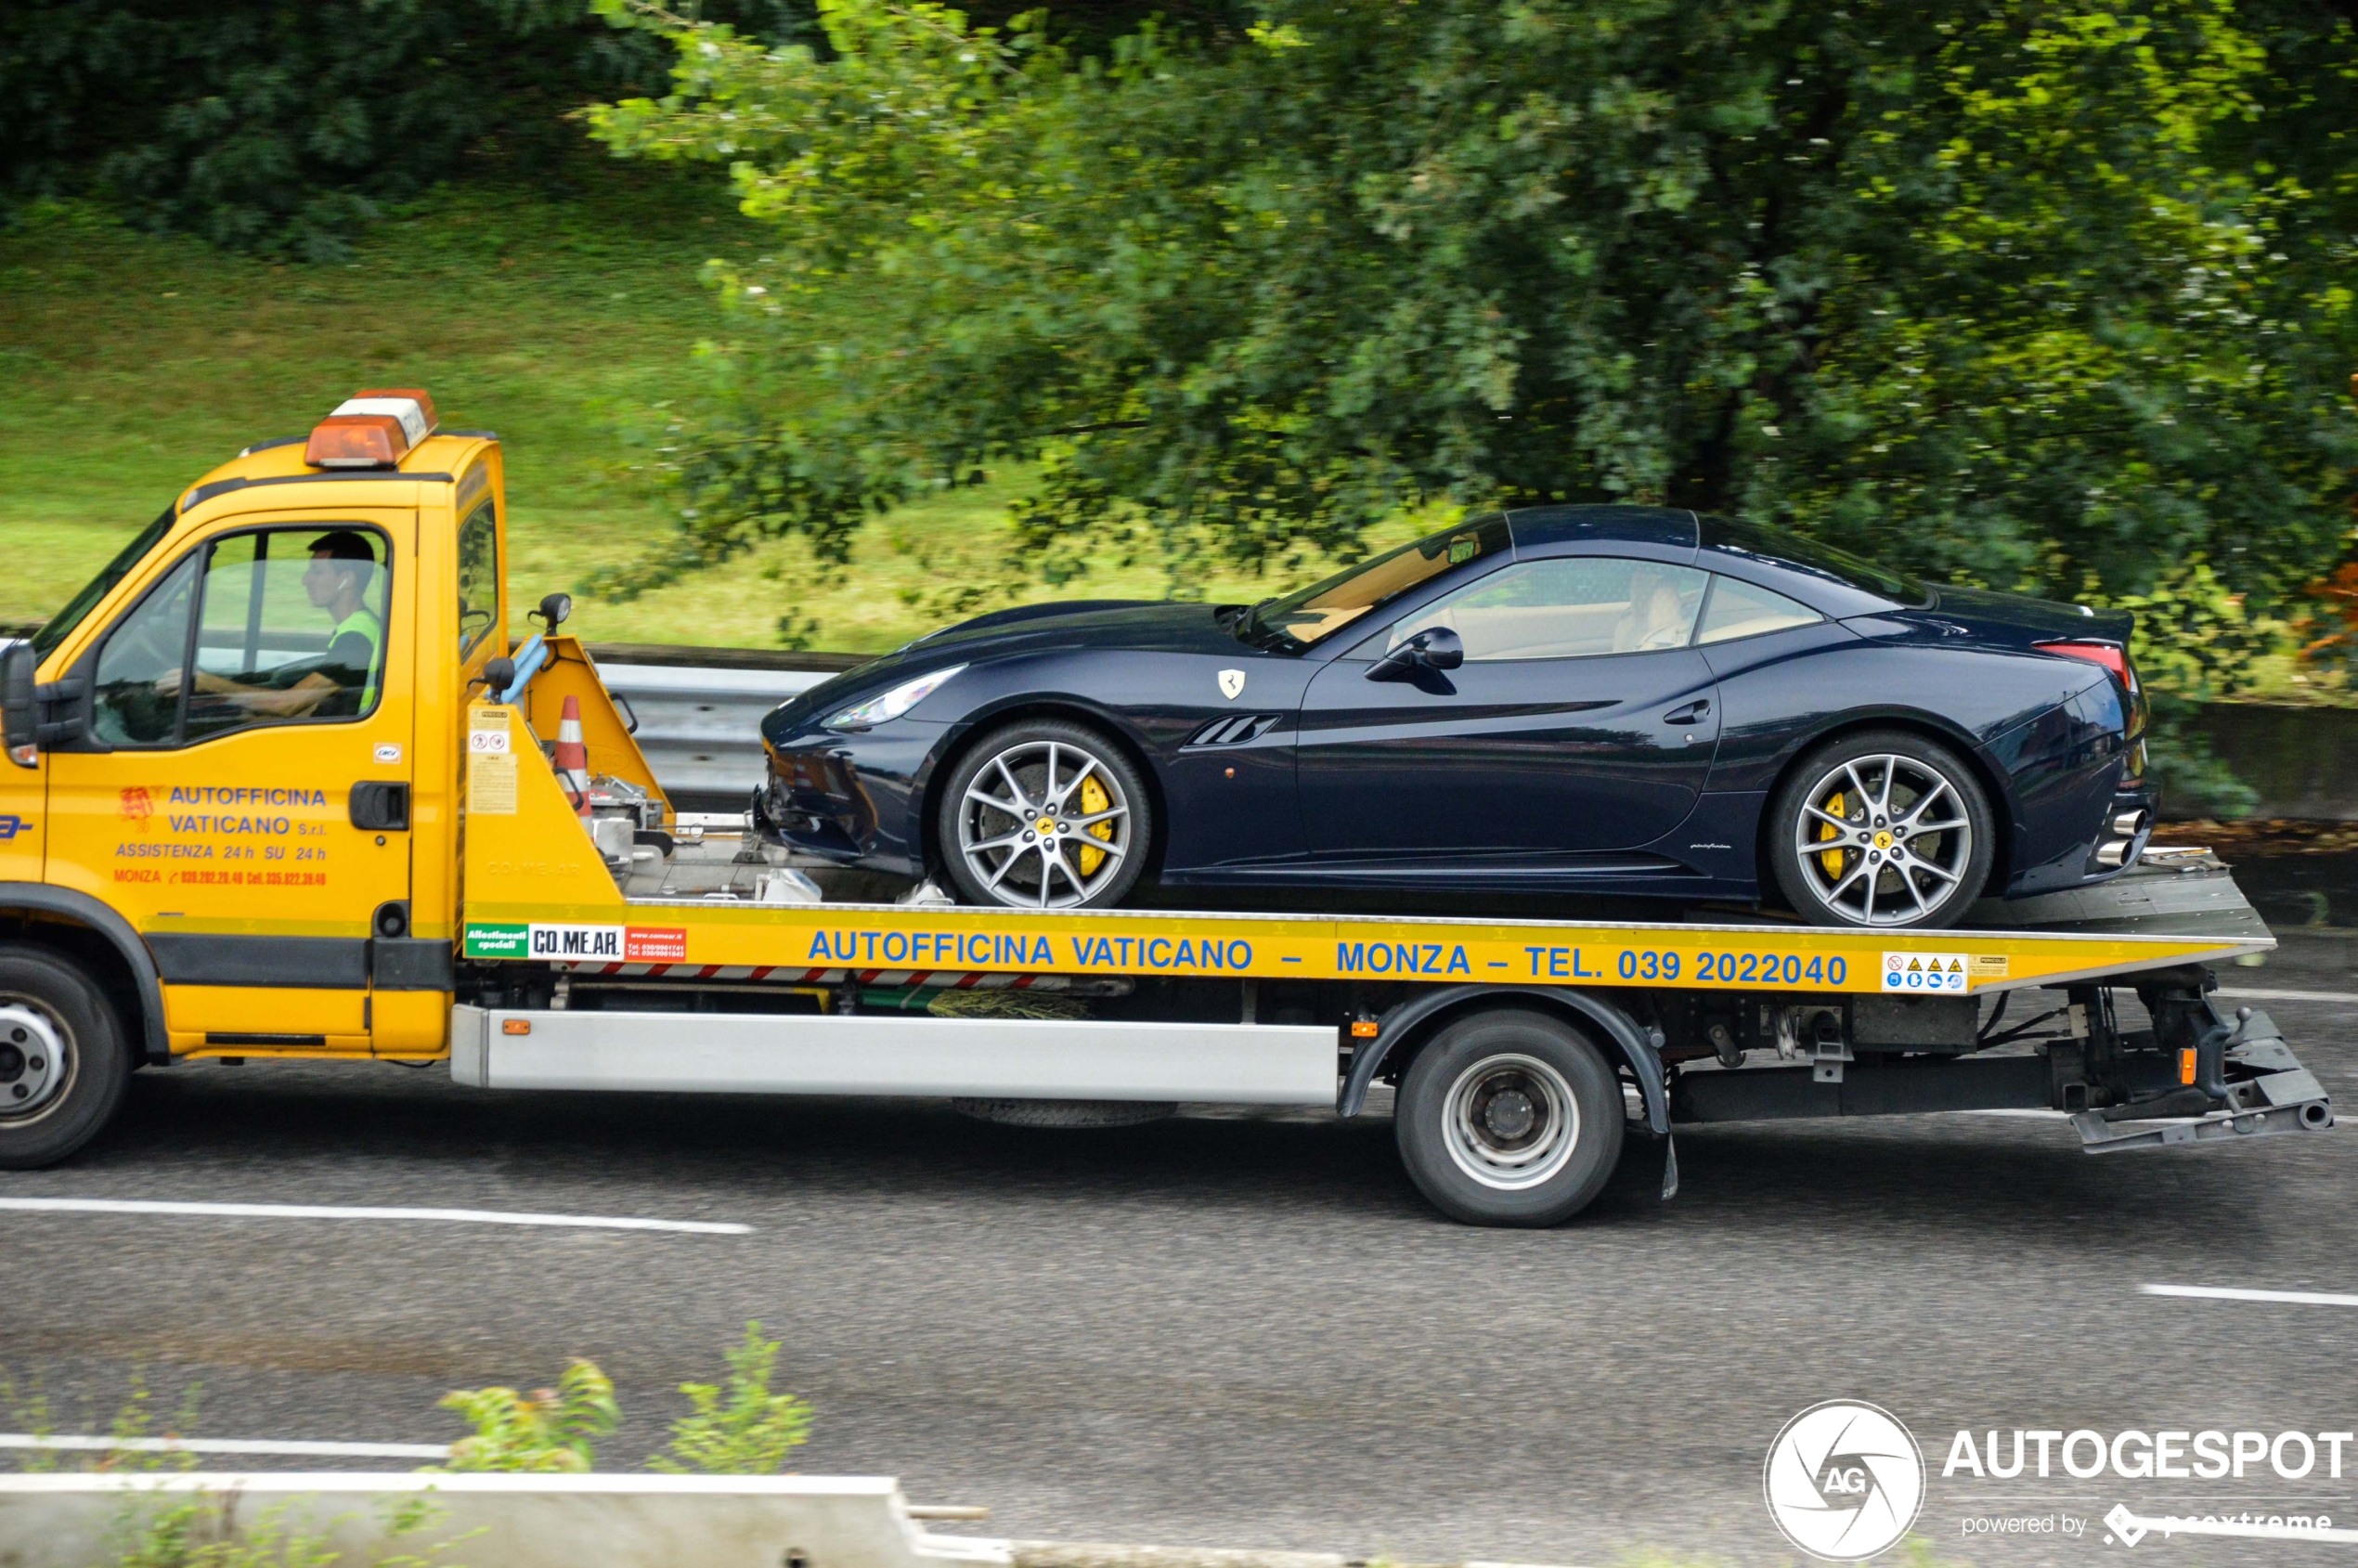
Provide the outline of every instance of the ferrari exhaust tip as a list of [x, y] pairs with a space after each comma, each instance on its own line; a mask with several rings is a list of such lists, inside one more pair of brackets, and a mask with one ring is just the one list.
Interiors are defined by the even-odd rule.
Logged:
[[2141, 808], [2116, 813], [2111, 822], [2111, 832], [2123, 837], [2133, 839], [2144, 831], [2150, 816], [2148, 810]]
[[2095, 859], [2098, 865], [2106, 869], [2118, 869], [2127, 863], [2132, 841], [2125, 838], [2107, 841], [2101, 845], [2096, 852]]

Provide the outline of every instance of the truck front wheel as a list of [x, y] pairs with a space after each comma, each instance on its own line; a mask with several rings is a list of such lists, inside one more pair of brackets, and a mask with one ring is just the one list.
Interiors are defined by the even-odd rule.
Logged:
[[1623, 1146], [1623, 1097], [1617, 1078], [1598, 1048], [1567, 1023], [1538, 1012], [1515, 1008], [1486, 1011], [1450, 1024], [1419, 1054], [1405, 1075], [1395, 1105], [1395, 1135], [1403, 1160], [1419, 1190], [1443, 1212], [1466, 1224], [1538, 1228], [1565, 1221], [1595, 1200], [1614, 1171]]
[[44, 948], [0, 943], [0, 1169], [34, 1169], [56, 1163], [78, 1150], [105, 1125], [121, 1104], [133, 1064], [120, 1021], [99, 988], [79, 965]]

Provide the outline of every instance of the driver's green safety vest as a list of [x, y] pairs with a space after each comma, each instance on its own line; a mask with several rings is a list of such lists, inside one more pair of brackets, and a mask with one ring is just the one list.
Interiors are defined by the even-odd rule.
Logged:
[[364, 682], [356, 715], [366, 715], [372, 707], [377, 695], [381, 677], [382, 646], [382, 628], [371, 612], [363, 607], [332, 628], [329, 635], [330, 647], [347, 633], [356, 633], [367, 641], [369, 650], [364, 675]]

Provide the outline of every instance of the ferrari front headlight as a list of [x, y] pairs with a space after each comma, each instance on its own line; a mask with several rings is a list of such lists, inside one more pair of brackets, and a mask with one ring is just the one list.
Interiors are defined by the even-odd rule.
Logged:
[[823, 727], [833, 730], [864, 730], [904, 715], [946, 681], [967, 667], [961, 665], [939, 670], [897, 686], [877, 696], [837, 712], [823, 721]]

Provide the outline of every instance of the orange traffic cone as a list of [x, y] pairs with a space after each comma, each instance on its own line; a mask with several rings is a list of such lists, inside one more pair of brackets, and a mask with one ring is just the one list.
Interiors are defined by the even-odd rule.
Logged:
[[591, 818], [589, 767], [577, 696], [568, 695], [564, 700], [558, 737], [553, 749], [553, 766], [563, 787], [577, 805], [577, 815], [584, 819]]

